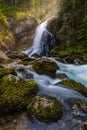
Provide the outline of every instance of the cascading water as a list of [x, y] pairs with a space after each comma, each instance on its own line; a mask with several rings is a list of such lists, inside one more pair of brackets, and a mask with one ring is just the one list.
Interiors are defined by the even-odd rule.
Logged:
[[[58, 84], [61, 80], [58, 78], [56, 78], [54, 79], [46, 75], [40, 75], [35, 72], [32, 68], [32, 66], [29, 66], [25, 67], [24, 65], [24, 71], [18, 71], [18, 76], [25, 79], [30, 80], [32, 79], [36, 81], [39, 87], [39, 91], [38, 95], [47, 95], [55, 98], [59, 101], [60, 101], [62, 105], [64, 110], [64, 114], [62, 118], [56, 123], [47, 123], [49, 124], [42, 123], [35, 119], [32, 120], [27, 123], [27, 127], [32, 130], [33, 127], [33, 130], [41, 130], [39, 129], [46, 130], [74, 130], [75, 127], [75, 130], [79, 130], [82, 126], [81, 126], [85, 120], [86, 118], [86, 113], [83, 112], [71, 105], [75, 102], [73, 101], [79, 100], [84, 102], [87, 103], [87, 98], [83, 96], [79, 93], [74, 90], [70, 89], [70, 88], [59, 85]], [[49, 60], [53, 60], [57, 63], [60, 68], [58, 71], [63, 72], [71, 73], [70, 68], [69, 70], [65, 68], [71, 67], [71, 65], [63, 64], [51, 58], [50, 59], [48, 58]], [[74, 71], [74, 67], [75, 67], [79, 70], [79, 69], [78, 66], [74, 66], [72, 64], [72, 68]], [[77, 76], [79, 73], [79, 71], [78, 71], [77, 72]], [[87, 72], [86, 73], [87, 75]]]
[[[20, 127], [19, 126], [17, 130], [57, 130], [80, 130], [80, 128], [82, 128], [81, 130], [83, 130], [82, 126], [87, 117], [87, 114], [83, 111], [73, 106], [73, 103], [77, 100], [84, 101], [82, 102], [87, 103], [87, 98], [83, 96], [78, 92], [72, 89], [63, 86], [58, 84], [62, 79], [61, 80], [58, 78], [52, 78], [46, 75], [40, 75], [33, 70], [32, 65], [26, 66], [20, 65], [20, 66], [24, 68], [19, 71], [18, 70], [19, 66], [18, 64], [9, 64], [7, 67], [11, 66], [17, 70], [18, 76], [27, 80], [31, 80], [32, 79], [36, 81], [39, 87], [39, 91], [38, 95], [47, 95], [56, 98], [62, 104], [64, 111], [63, 117], [56, 123], [48, 123], [46, 124], [38, 121], [37, 119], [33, 118], [32, 120], [28, 120], [27, 123], [25, 121], [26, 128], [23, 129]], [[34, 42], [32, 47], [23, 52], [30, 56], [31, 56], [36, 53], [36, 54], [41, 55], [47, 55], [49, 52], [50, 47], [54, 47], [55, 45], [55, 39], [52, 33], [51, 33], [46, 29], [47, 23], [47, 21], [38, 26], [38, 27], [36, 31]], [[87, 88], [87, 65], [77, 65], [64, 64], [59, 62], [54, 58], [42, 57], [44, 58], [39, 58], [40, 61], [41, 60], [47, 59], [53, 61], [57, 64], [59, 68], [56, 73], [66, 73], [68, 76], [70, 78], [80, 82], [86, 86]], [[38, 58], [37, 58], [32, 61], [35, 62]]]
[[48, 58], [53, 61], [58, 65], [60, 69], [56, 71], [58, 72], [55, 73], [63, 73], [67, 74], [69, 78], [73, 79], [85, 85], [86, 88], [87, 86], [87, 65], [79, 65], [65, 64], [61, 63], [57, 61], [53, 58]]
[[48, 21], [46, 21], [44, 22], [38, 26], [36, 31], [34, 40], [33, 45], [32, 47], [23, 52], [24, 53], [30, 56], [32, 56], [34, 54], [42, 55], [46, 55], [46, 57], [49, 53], [49, 50], [53, 48], [55, 46], [56, 42], [53, 34], [47, 30], [46, 26], [47, 26]]

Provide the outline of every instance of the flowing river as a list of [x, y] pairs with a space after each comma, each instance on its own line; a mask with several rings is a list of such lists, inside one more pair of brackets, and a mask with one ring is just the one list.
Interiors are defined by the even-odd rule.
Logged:
[[[83, 96], [78, 92], [70, 88], [59, 85], [57, 84], [62, 80], [58, 78], [52, 78], [46, 75], [40, 75], [33, 70], [32, 65], [27, 66], [15, 64], [16, 67], [21, 66], [25, 69], [22, 71], [17, 71], [18, 76], [23, 78], [27, 80], [31, 80], [32, 79], [36, 81], [39, 87], [39, 91], [38, 95], [46, 95], [51, 96], [55, 98], [59, 101], [60, 101], [63, 107], [63, 109], [64, 113], [62, 118], [58, 121], [55, 123], [43, 123], [34, 118], [30, 120], [27, 119], [27, 116], [24, 122], [20, 121], [19, 122], [17, 126], [16, 130], [83, 130], [82, 126], [83, 124], [87, 119], [87, 113], [86, 113], [78, 108], [75, 103], [76, 100], [85, 102], [83, 103], [87, 103], [87, 98]], [[41, 59], [40, 60], [44, 59], [48, 59], [55, 62], [59, 67], [60, 68], [56, 71], [57, 75], [59, 73], [65, 73], [69, 78], [79, 82], [86, 86], [87, 88], [87, 65], [76, 65], [60, 63], [59, 61], [55, 60], [55, 57], [47, 57], [48, 53], [49, 55], [49, 50], [56, 45], [56, 42], [53, 34], [46, 29], [47, 23], [47, 21], [46, 21], [41, 24], [38, 27], [36, 31], [34, 42], [31, 48], [29, 48], [25, 51], [22, 52], [28, 55], [32, 58], [33, 56], [33, 54], [44, 55], [45, 55], [44, 57], [40, 58], [35, 58], [35, 60]], [[48, 40], [50, 42], [50, 46], [48, 42]], [[30, 75], [31, 76], [26, 76], [26, 75]], [[14, 64], [13, 65], [14, 67]]]

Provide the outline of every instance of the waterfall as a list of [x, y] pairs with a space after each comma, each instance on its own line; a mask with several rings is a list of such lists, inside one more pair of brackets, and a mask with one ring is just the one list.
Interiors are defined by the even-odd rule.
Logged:
[[44, 22], [37, 27], [34, 40], [32, 47], [27, 49], [28, 50], [26, 50], [22, 52], [30, 56], [32, 56], [34, 54], [42, 55], [46, 55], [46, 57], [49, 53], [49, 50], [53, 48], [55, 46], [56, 42], [53, 34], [47, 30], [46, 26], [47, 26], [48, 21], [46, 21]]
[[[74, 101], [81, 101], [85, 103], [87, 103], [87, 98], [75, 90], [66, 86], [65, 86], [58, 84], [60, 81], [64, 80], [57, 77], [53, 78], [47, 75], [41, 75], [34, 71], [31, 65], [27, 66], [22, 66], [23, 68], [23, 70], [17, 70], [18, 77], [20, 77], [26, 80], [33, 80], [38, 84], [39, 90], [38, 95], [45, 95], [53, 97], [57, 99], [62, 105], [64, 110], [64, 114], [62, 118], [58, 122], [54, 124], [53, 123], [43, 124], [35, 119], [31, 120], [30, 124], [28, 126], [29, 128], [31, 124], [34, 128], [34, 130], [38, 127], [38, 130], [44, 128], [43, 130], [47, 129], [48, 130], [52, 130], [52, 129], [50, 129], [52, 126], [50, 125], [54, 125], [53, 126], [53, 129], [54, 129], [57, 128], [57, 130], [69, 130], [74, 128], [74, 126], [76, 130], [80, 129], [80, 123], [77, 121], [83, 120], [82, 124], [84, 122], [86, 117], [87, 117], [87, 114], [78, 108], [72, 105], [76, 102]], [[87, 65], [79, 65], [65, 64], [61, 63], [54, 58], [50, 57], [45, 57], [49, 54], [49, 50], [55, 47], [56, 42], [53, 34], [46, 29], [48, 21], [45, 21], [37, 27], [34, 40], [32, 47], [23, 52], [24, 53], [30, 56], [33, 56], [33, 54], [44, 55], [44, 57], [38, 58], [33, 58], [35, 59], [32, 63], [37, 61], [38, 60], [50, 60], [56, 63], [57, 66], [58, 64], [58, 70], [55, 72], [58, 73], [65, 73], [69, 78], [81, 83], [87, 88]], [[14, 65], [14, 67], [18, 67], [20, 65]], [[65, 124], [62, 126], [61, 128], [61, 124]], [[73, 121], [74, 119], [74, 123]]]

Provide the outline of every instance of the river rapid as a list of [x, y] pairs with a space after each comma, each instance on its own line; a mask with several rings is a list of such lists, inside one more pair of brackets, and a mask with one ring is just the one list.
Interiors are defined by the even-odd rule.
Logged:
[[[58, 84], [62, 79], [58, 78], [59, 77], [53, 78], [47, 75], [40, 75], [33, 70], [32, 65], [30, 65], [26, 66], [21, 64], [17, 64], [17, 62], [14, 62], [5, 66], [7, 67], [11, 66], [14, 67], [17, 72], [18, 76], [25, 79], [26, 80], [31, 80], [31, 79], [35, 80], [39, 87], [39, 90], [38, 95], [47, 95], [56, 98], [62, 104], [63, 108], [63, 115], [61, 119], [54, 123], [44, 123], [39, 121], [35, 118], [33, 118], [29, 120], [25, 113], [21, 115], [17, 118], [17, 124], [15, 128], [15, 130], [84, 130], [83, 127], [84, 124], [87, 120], [87, 112], [79, 108], [76, 102], [80, 101], [86, 104], [87, 104], [87, 98], [82, 95], [78, 92], [72, 89], [63, 86]], [[55, 47], [56, 43], [56, 41], [53, 34], [47, 30], [46, 26], [47, 26], [48, 21], [46, 21], [41, 24], [37, 28], [34, 40], [32, 47], [22, 52], [26, 54], [33, 59], [34, 59], [33, 62], [36, 60], [49, 60], [53, 61], [57, 64], [59, 68], [56, 72], [56, 74], [63, 73], [65, 73], [69, 78], [81, 83], [86, 87], [87, 87], [87, 65], [77, 65], [60, 63], [55, 57], [47, 57], [51, 48]], [[37, 54], [43, 56], [40, 58], [34, 58], [34, 54]], [[23, 71], [18, 71], [17, 68], [21, 66], [23, 69]], [[48, 42], [49, 40], [50, 44]], [[31, 76], [26, 76], [29, 75]]]

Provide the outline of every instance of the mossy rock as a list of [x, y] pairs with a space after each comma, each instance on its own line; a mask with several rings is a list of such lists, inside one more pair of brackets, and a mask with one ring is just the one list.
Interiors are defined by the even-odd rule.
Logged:
[[32, 62], [28, 61], [19, 60], [18, 63], [18, 64], [22, 64], [26, 66], [28, 65], [32, 65]]
[[11, 75], [7, 75], [9, 76], [4, 76], [1, 81], [0, 88], [0, 114], [5, 114], [9, 113], [8, 114], [16, 112], [20, 112], [22, 110], [26, 109], [26, 106], [27, 104], [33, 96], [35, 96], [38, 91], [38, 87], [36, 83], [32, 80], [26, 81], [23, 79], [16, 77], [18, 76]]
[[13, 62], [12, 61], [12, 59], [6, 59], [8, 60], [4, 59], [0, 59], [0, 63], [5, 64]]
[[8, 53], [7, 51], [7, 56], [11, 59], [17, 59], [17, 58], [21, 59], [28, 58], [28, 55], [27, 55], [23, 53], [21, 53], [9, 51]]
[[60, 74], [56, 74], [56, 78], [57, 77], [61, 79], [66, 79], [64, 78], [68, 79], [68, 76], [64, 73], [58, 73]]
[[68, 55], [70, 56], [65, 57], [65, 61], [67, 61], [69, 63], [74, 63], [74, 60], [77, 59], [77, 56], [73, 55]]
[[26, 57], [22, 59], [17, 63], [25, 65], [31, 65], [32, 63], [32, 61], [36, 60], [29, 57]]
[[1, 78], [6, 75], [10, 74], [15, 75], [17, 75], [15, 71], [11, 69], [5, 68], [0, 68], [0, 78]]
[[35, 97], [34, 97], [30, 103], [27, 108], [28, 112], [32, 114], [34, 116], [39, 120], [43, 122], [54, 122], [61, 118], [61, 117], [63, 114], [63, 112], [62, 107], [58, 101], [55, 101], [57, 100], [51, 97], [45, 96], [37, 96]]
[[44, 61], [39, 61], [34, 63], [33, 65], [33, 69], [38, 73], [40, 74], [44, 74], [54, 77], [57, 69], [58, 69], [58, 67], [55, 62], [51, 61], [47, 61], [43, 60]]
[[63, 84], [61, 85], [67, 86], [77, 91], [83, 95], [87, 97], [87, 88], [82, 84], [71, 79], [67, 79], [69, 80], [64, 80], [58, 83], [61, 84]]

